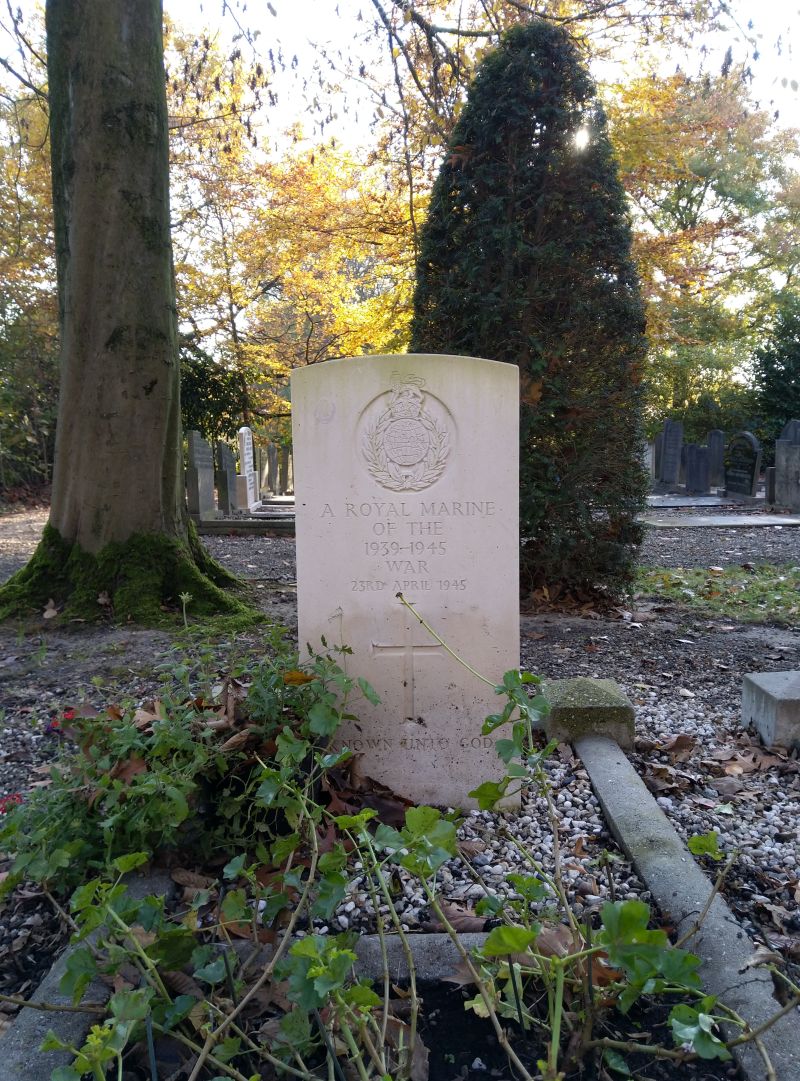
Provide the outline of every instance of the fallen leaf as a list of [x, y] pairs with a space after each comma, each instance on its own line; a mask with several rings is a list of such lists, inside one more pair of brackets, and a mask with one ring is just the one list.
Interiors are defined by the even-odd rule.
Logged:
[[49, 599], [43, 612], [43, 619], [51, 619], [58, 615], [58, 610], [53, 599]]
[[[464, 933], [483, 932], [486, 928], [487, 917], [477, 916], [473, 910], [467, 906], [451, 901], [442, 901], [441, 906], [442, 914], [457, 932]], [[428, 921], [422, 924], [423, 930], [429, 933], [434, 932], [438, 933], [444, 930], [444, 925], [434, 916]]]
[[461, 855], [468, 858], [481, 853], [485, 851], [487, 846], [485, 842], [479, 839], [465, 839], [457, 841], [457, 848]]
[[135, 776], [148, 771], [148, 766], [145, 760], [138, 756], [132, 756], [131, 758], [123, 761], [117, 762], [109, 773], [110, 778], [122, 781], [125, 784], [129, 784]]
[[572, 930], [564, 924], [544, 924], [538, 934], [535, 943], [537, 952], [544, 956], [565, 957], [574, 952], [576, 948]]
[[183, 868], [173, 868], [170, 873], [170, 876], [175, 883], [184, 887], [193, 888], [199, 890], [211, 888], [215, 885], [217, 879]]
[[254, 727], [247, 727], [233, 735], [222, 744], [217, 751], [230, 753], [240, 749], [246, 745], [255, 729]]
[[450, 973], [441, 977], [442, 981], [454, 984], [455, 986], [462, 987], [470, 986], [474, 983], [474, 979], [466, 962], [467, 961], [461, 960], [454, 970]]
[[764, 964], [782, 963], [783, 959], [781, 955], [765, 947], [762, 946], [757, 948], [742, 968], [738, 970], [741, 973]]

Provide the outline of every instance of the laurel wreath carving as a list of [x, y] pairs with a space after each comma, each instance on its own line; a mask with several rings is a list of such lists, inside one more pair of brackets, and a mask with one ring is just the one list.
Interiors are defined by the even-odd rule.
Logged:
[[362, 449], [370, 475], [385, 488], [395, 491], [419, 491], [428, 487], [442, 476], [449, 453], [449, 433], [443, 428], [425, 411], [421, 412], [416, 419], [424, 426], [429, 435], [429, 448], [424, 458], [413, 467], [399, 467], [387, 457], [383, 442], [386, 431], [394, 417], [388, 408], [380, 416], [375, 424], [367, 430], [362, 445]]

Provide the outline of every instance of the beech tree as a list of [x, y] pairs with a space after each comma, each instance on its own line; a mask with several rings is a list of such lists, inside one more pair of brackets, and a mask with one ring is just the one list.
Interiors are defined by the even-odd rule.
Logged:
[[0, 590], [0, 616], [55, 602], [71, 613], [97, 614], [110, 602], [117, 618], [153, 618], [183, 591], [192, 594], [193, 611], [240, 608], [219, 586], [233, 580], [206, 556], [189, 527], [184, 507], [176, 311], [169, 214], [168, 132], [160, 0], [47, 0], [46, 15], [53, 196], [60, 334], [60, 389], [51, 512], [43, 538], [30, 563]]

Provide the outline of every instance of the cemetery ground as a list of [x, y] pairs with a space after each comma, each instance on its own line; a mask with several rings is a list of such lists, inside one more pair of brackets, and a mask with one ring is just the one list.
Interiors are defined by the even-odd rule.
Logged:
[[[800, 969], [800, 765], [795, 754], [766, 750], [738, 724], [743, 673], [800, 668], [800, 531], [788, 528], [650, 529], [641, 555], [643, 588], [627, 609], [603, 615], [590, 611], [565, 613], [543, 607], [522, 619], [522, 668], [545, 677], [589, 676], [616, 679], [635, 706], [637, 738], [631, 761], [683, 839], [715, 834], [722, 861], [700, 854], [697, 858], [712, 879], [725, 866], [722, 894], [753, 941], [759, 958], [797, 982]], [[110, 625], [54, 629], [46, 624], [25, 633], [0, 627], [0, 730], [0, 806], [9, 807], [46, 779], [47, 765], [66, 738], [72, 712], [133, 701], [148, 710], [170, 681], [194, 688], [219, 682], [231, 665], [262, 657], [270, 633], [259, 626], [236, 635], [208, 634], [194, 623], [188, 603], [188, 633]], [[581, 927], [609, 900], [651, 900], [644, 885], [616, 849], [579, 758], [564, 744], [542, 764], [552, 789], [552, 811], [542, 795], [532, 792], [513, 821], [514, 838], [489, 811], [468, 814], [458, 833], [459, 858], [448, 861], [438, 873], [443, 914], [464, 933], [488, 926], [474, 911], [486, 894], [502, 893], [511, 874], [526, 872], [520, 843], [549, 874], [554, 872], [551, 821], [557, 822], [564, 888]], [[68, 937], [62, 921], [42, 891], [28, 884], [0, 902], [0, 994], [29, 996]], [[430, 1077], [467, 1079], [512, 1077], [491, 1033], [482, 1032], [462, 1003], [477, 996], [459, 966], [437, 1006], [442, 1022], [425, 1037], [432, 1050]], [[262, 537], [208, 537], [207, 547], [225, 566], [251, 581], [265, 613], [294, 628], [294, 541]], [[374, 926], [368, 882], [355, 871], [335, 908], [298, 931], [368, 931]], [[22, 565], [34, 547], [47, 512], [30, 509], [0, 516], [0, 580]], [[624, 1053], [634, 1077], [659, 1079], [737, 1077], [731, 1062], [682, 1062]], [[391, 874], [395, 905], [405, 928], [442, 930], [417, 879], [396, 870]], [[627, 1026], [610, 1021], [604, 1033], [623, 1040], [671, 1043], [664, 1009], [635, 1014]], [[185, 905], [222, 902], [204, 865], [169, 867]], [[376, 801], [393, 826], [401, 826], [403, 808], [383, 792]], [[600, 1073], [588, 1068], [583, 1077], [623, 1077], [625, 1064], [611, 1055]], [[163, 1076], [187, 1077], [161, 1041]], [[345, 784], [337, 795], [350, 814], [365, 800]], [[125, 1078], [150, 1078], [144, 1059], [127, 1065]], [[13, 1003], [0, 1003], [0, 1032], [18, 1012]], [[274, 1000], [258, 1023], [276, 1026]], [[241, 913], [227, 932], [236, 936]], [[0, 855], [0, 876], [10, 864]], [[417, 1063], [416, 1081], [426, 1074]]]

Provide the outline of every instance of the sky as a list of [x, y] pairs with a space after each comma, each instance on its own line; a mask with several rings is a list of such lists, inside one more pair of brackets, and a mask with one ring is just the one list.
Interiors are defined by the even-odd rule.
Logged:
[[[370, 0], [232, 0], [229, 11], [222, 17], [226, 0], [165, 0], [165, 8], [172, 18], [186, 26], [213, 26], [224, 38], [235, 32], [237, 17], [245, 26], [261, 31], [255, 46], [265, 51], [279, 41], [288, 60], [296, 53], [301, 71], [310, 71], [315, 55], [311, 42], [347, 49], [357, 13], [361, 9], [366, 19], [374, 17]], [[728, 45], [732, 46], [734, 63], [746, 60], [752, 69], [754, 95], [762, 106], [779, 110], [781, 123], [800, 126], [800, 98], [796, 81], [800, 75], [792, 50], [793, 43], [800, 51], [800, 0], [729, 0], [732, 13], [741, 30], [707, 43], [711, 50], [705, 58], [698, 53], [677, 58], [689, 75], [704, 63], [707, 70], [718, 71]], [[293, 74], [276, 78], [280, 104], [276, 117], [279, 126], [287, 126], [297, 120], [309, 122], [301, 91]], [[346, 141], [358, 142], [359, 133], [346, 127], [339, 131]], [[675, 56], [664, 60], [666, 70], [674, 70]], [[387, 64], [387, 78], [392, 77]]]

